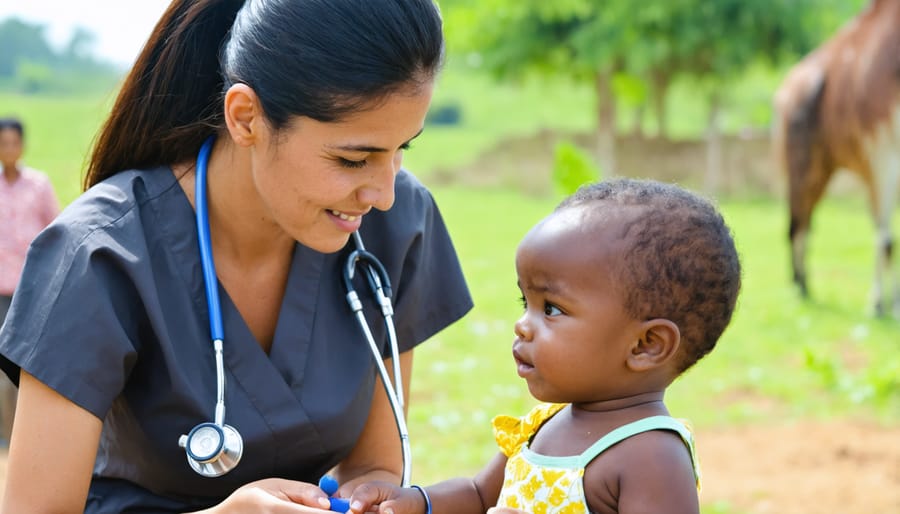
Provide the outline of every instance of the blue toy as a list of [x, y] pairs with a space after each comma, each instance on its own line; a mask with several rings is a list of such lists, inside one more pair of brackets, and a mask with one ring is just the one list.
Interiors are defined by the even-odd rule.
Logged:
[[348, 499], [334, 497], [333, 495], [338, 491], [339, 484], [332, 476], [324, 475], [319, 481], [319, 486], [325, 493], [329, 495], [330, 506], [329, 510], [336, 512], [344, 513], [348, 512], [350, 507]]

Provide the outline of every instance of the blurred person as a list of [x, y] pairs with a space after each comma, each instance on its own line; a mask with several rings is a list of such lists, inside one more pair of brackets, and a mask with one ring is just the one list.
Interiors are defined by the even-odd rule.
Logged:
[[698, 513], [700, 477], [692, 433], [685, 421], [671, 417], [663, 398], [670, 384], [711, 350], [731, 320], [741, 282], [739, 258], [729, 229], [713, 204], [680, 187], [653, 181], [618, 179], [584, 186], [526, 234], [516, 251], [516, 269], [525, 312], [514, 325], [512, 352], [519, 376], [524, 378], [533, 397], [542, 402], [524, 417], [497, 416], [492, 423], [500, 452], [473, 478], [455, 478], [427, 487], [399, 488], [392, 484], [372, 482], [358, 486], [350, 498], [351, 511], [358, 514], [372, 510], [381, 514], [465, 514]]
[[[95, 143], [82, 193], [35, 239], [24, 268], [28, 286], [17, 291], [0, 338], [0, 366], [19, 383], [18, 415], [10, 444], [2, 512], [117, 513], [127, 512], [294, 513], [326, 512], [332, 502], [316, 482], [330, 472], [348, 494], [355, 483], [376, 479], [400, 482], [404, 467], [393, 403], [378, 365], [401, 368], [406, 396], [416, 347], [467, 313], [473, 304], [450, 236], [430, 191], [401, 165], [404, 153], [422, 131], [444, 52], [442, 20], [433, 0], [174, 0], [162, 16], [126, 79]], [[361, 249], [359, 236], [389, 278], [398, 350], [393, 352], [383, 312], [370, 297], [364, 268], [348, 280], [343, 274]], [[347, 301], [347, 281], [358, 287], [372, 338], [367, 338]]]
[[[24, 130], [22, 122], [16, 118], [0, 118], [0, 161], [3, 171], [0, 187], [0, 326], [4, 322], [14, 292], [19, 281], [29, 245], [36, 235], [54, 219], [59, 211], [58, 201], [49, 178], [42, 172], [26, 166], [19, 160], [23, 154]], [[11, 433], [16, 403], [17, 389], [4, 374], [0, 380], [0, 444], [7, 446]]]

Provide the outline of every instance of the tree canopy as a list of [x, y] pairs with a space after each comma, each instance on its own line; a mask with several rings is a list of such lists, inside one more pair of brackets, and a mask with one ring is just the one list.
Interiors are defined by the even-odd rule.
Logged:
[[119, 77], [119, 72], [110, 64], [97, 60], [93, 54], [96, 39], [93, 33], [81, 27], [75, 29], [67, 45], [59, 50], [54, 49], [48, 42], [43, 25], [29, 23], [16, 18], [8, 18], [0, 22], [0, 46], [3, 50], [0, 54], [0, 88], [27, 93], [70, 91], [82, 87], [90, 87], [98, 82], [112, 84]]

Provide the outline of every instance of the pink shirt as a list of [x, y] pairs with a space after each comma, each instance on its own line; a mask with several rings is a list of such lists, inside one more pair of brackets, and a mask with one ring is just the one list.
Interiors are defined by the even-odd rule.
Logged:
[[51, 183], [46, 175], [36, 170], [21, 166], [19, 178], [11, 184], [5, 177], [0, 169], [0, 294], [8, 296], [12, 294], [19, 280], [28, 248], [33, 238], [59, 214], [59, 206]]

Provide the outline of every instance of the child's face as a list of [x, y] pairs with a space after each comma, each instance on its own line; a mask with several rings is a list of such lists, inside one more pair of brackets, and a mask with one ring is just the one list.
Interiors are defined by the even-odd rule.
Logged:
[[613, 266], [620, 258], [623, 242], [620, 236], [620, 221], [616, 215], [602, 219], [596, 217], [586, 220], [580, 208], [572, 208], [551, 215], [528, 233], [519, 246], [516, 257], [518, 283], [525, 302], [525, 311], [516, 324], [513, 351], [519, 375], [527, 381], [531, 394], [539, 400], [548, 402], [577, 403], [607, 400], [629, 395], [626, 359], [632, 343], [638, 338], [641, 322], [630, 317], [624, 307], [612, 275]]

